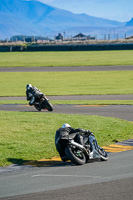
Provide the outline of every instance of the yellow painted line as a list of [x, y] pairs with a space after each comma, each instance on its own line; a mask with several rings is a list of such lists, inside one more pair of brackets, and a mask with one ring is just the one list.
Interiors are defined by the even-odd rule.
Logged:
[[38, 161], [62, 161], [60, 157], [53, 157], [50, 159], [42, 159]]
[[112, 144], [108, 146], [104, 146], [102, 147], [106, 150], [104, 151], [111, 152], [115, 153], [124, 151], [133, 150], [133, 146], [120, 145], [114, 144]]
[[75, 107], [101, 107], [108, 106], [110, 105], [75, 105]]
[[24, 163], [24, 165], [30, 165], [38, 167], [45, 167], [49, 166], [53, 164], [57, 164], [63, 161], [61, 159], [60, 157], [53, 157], [50, 159], [43, 159], [36, 161], [29, 161]]

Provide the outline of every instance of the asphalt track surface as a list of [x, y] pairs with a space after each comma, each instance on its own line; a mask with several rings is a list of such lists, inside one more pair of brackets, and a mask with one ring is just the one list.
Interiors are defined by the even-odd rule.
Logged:
[[30, 71], [35, 72], [52, 72], [56, 71], [54, 72], [63, 71], [123, 71], [128, 70], [126, 71], [131, 71], [133, 70], [133, 66], [85, 66], [75, 67], [77, 66], [73, 67], [65, 67], [61, 66], [63, 67], [0, 67], [0, 72], [32, 72]]
[[102, 200], [100, 199], [107, 200], [132, 200], [133, 173], [133, 150], [131, 151], [127, 151], [114, 154], [115, 153], [109, 153], [109, 160], [104, 162], [96, 160], [81, 166], [76, 166], [69, 162], [65, 163], [60, 162], [49, 167], [34, 167], [28, 169], [12, 170], [8, 172], [0, 174], [0, 198], [8, 200], [32, 200], [37, 200], [35, 199], [44, 200], [52, 200], [50, 199], [59, 200]]
[[[18, 200], [21, 199], [27, 200], [31, 199], [34, 200], [38, 199], [43, 200], [43, 199], [52, 200], [50, 199], [59, 200], [80, 200], [78, 199], [87, 200], [97, 200], [101, 199], [106, 200], [132, 200], [133, 198], [132, 192], [133, 184], [133, 150], [123, 152], [115, 153], [109, 153], [109, 159], [107, 162], [103, 162], [96, 160], [88, 163], [82, 166], [76, 166], [71, 163], [64, 163], [60, 162], [47, 167], [15, 166], [15, 165], [7, 167], [5, 172], [0, 173], [0, 199]], [[133, 106], [123, 105], [117, 107], [115, 106], [95, 106], [97, 107], [70, 105], [54, 105], [54, 112], [58, 112], [60, 109], [60, 113], [81, 114], [96, 114], [102, 116], [116, 117], [127, 120], [133, 121]], [[32, 107], [24, 105], [1, 105], [0, 110], [12, 110], [23, 111], [36, 112], [36, 110]], [[127, 99], [132, 100], [133, 95], [122, 95], [118, 96], [114, 95], [107, 95], [103, 97], [106, 98], [114, 98]], [[120, 68], [113, 67], [109, 70], [133, 70], [133, 66], [129, 66], [129, 68], [126, 66], [120, 66]], [[90, 66], [89, 68], [90, 71], [94, 71], [95, 67], [96, 69], [98, 71], [107, 70], [104, 66], [100, 68], [94, 66], [92, 70]], [[83, 96], [79, 98], [94, 98], [94, 96]], [[100, 98], [103, 99], [102, 95], [96, 98]], [[78, 98], [78, 95], [73, 98]], [[14, 70], [10, 68], [11, 72]], [[49, 98], [51, 101], [52, 99], [50, 96]], [[66, 97], [59, 97], [61, 98], [66, 98]], [[71, 96], [67, 97], [67, 98], [71, 98]], [[60, 98], [58, 97], [52, 97], [55, 98]]]
[[[61, 104], [59, 105], [53, 105], [54, 110], [53, 113], [61, 113], [74, 114], [93, 115], [97, 115], [107, 117], [114, 117], [122, 119], [129, 121], [133, 121], [133, 105], [105, 105], [101, 106], [95, 105], [96, 106], [84, 105], [72, 105], [68, 104], [68, 105]], [[75, 96], [49, 96], [47, 97], [51, 100], [97, 100], [133, 100], [133, 95], [83, 95], [79, 96], [77, 95]], [[30, 112], [39, 112], [33, 107], [35, 106], [28, 106], [28, 102], [27, 105], [15, 104], [0, 104], [0, 110], [11, 111]], [[25, 100], [25, 97], [0, 97], [0, 100]], [[43, 112], [47, 112], [49, 111], [43, 110], [41, 111]]]

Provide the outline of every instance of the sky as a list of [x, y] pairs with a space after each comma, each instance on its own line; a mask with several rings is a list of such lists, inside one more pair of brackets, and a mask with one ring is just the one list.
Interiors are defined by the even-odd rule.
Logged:
[[72, 12], [76, 14], [80, 14], [83, 13], [87, 14], [91, 16], [100, 17], [112, 20], [120, 21], [121, 22], [125, 22], [130, 21], [133, 17], [133, 0], [36, 0], [47, 4], [58, 8], [67, 10]]

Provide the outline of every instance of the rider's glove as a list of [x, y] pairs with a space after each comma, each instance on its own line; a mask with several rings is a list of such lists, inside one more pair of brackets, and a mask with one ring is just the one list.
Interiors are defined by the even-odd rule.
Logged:
[[86, 133], [84, 134], [89, 135], [92, 133], [90, 130], [86, 130]]
[[93, 133], [89, 130], [87, 130], [88, 133]]

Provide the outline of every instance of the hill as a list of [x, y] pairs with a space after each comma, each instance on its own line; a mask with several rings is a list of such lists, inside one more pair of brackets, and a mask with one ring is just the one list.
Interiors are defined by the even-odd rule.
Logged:
[[133, 26], [133, 18], [128, 22], [127, 21], [126, 26]]
[[[66, 10], [59, 9], [40, 2], [36, 0], [32, 0], [28, 1], [24, 0], [3, 0], [1, 1], [0, 2], [0, 39], [4, 38], [8, 38], [14, 35], [36, 35], [45, 36], [49, 34], [54, 34], [57, 32], [73, 29], [74, 31], [74, 27], [76, 31], [77, 27], [106, 27], [104, 28], [111, 27], [116, 27], [124, 25], [123, 23], [106, 19], [100, 18], [95, 17], [84, 14], [75, 14]], [[82, 31], [81, 29], [80, 32]]]

